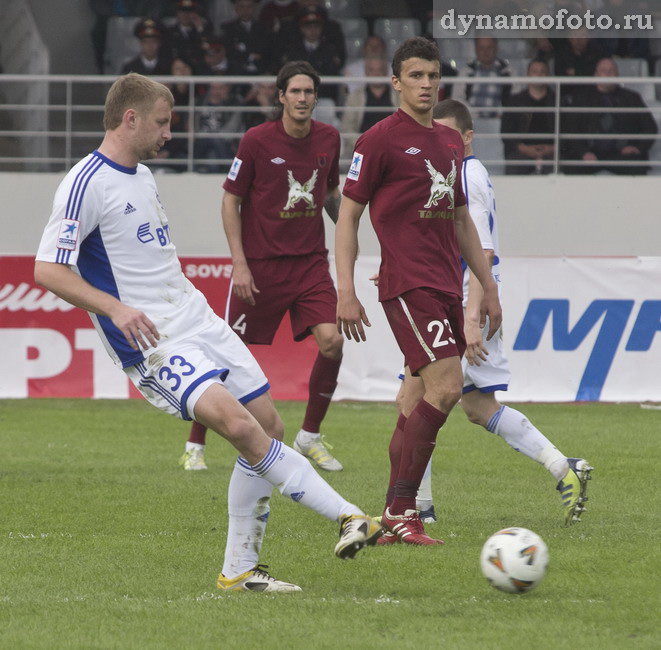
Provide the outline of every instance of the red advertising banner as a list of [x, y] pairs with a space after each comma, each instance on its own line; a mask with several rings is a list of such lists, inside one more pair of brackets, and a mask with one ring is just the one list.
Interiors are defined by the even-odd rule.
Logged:
[[[0, 398], [39, 397], [63, 397], [134, 398], [140, 396], [123, 372], [111, 362], [86, 312], [71, 306], [35, 284], [33, 277], [34, 259], [29, 256], [0, 256]], [[278, 331], [273, 346], [249, 346], [270, 380], [273, 396], [277, 399], [306, 400], [309, 371], [318, 351], [312, 336], [300, 343], [293, 342], [289, 320], [285, 318]], [[194, 285], [205, 294], [210, 304], [220, 317], [224, 315], [232, 267], [230, 258], [197, 258], [183, 257], [181, 261], [184, 272]]]

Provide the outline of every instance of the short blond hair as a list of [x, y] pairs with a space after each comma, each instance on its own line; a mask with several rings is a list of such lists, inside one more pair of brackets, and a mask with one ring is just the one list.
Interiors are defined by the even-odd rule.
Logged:
[[134, 108], [140, 115], [144, 115], [152, 110], [157, 100], [161, 98], [168, 102], [171, 108], [175, 105], [172, 93], [166, 86], [138, 73], [129, 73], [118, 78], [112, 85], [108, 92], [105, 102], [103, 124], [105, 130], [114, 130], [120, 126], [126, 110]]

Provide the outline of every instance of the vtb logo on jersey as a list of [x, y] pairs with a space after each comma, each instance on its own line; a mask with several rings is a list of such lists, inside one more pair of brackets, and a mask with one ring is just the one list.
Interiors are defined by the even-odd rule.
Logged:
[[[446, 178], [442, 173], [435, 169], [430, 160], [424, 159], [431, 181], [430, 195], [427, 202], [424, 206], [424, 210], [419, 210], [419, 216], [422, 218], [453, 218], [454, 200], [454, 185], [457, 175], [457, 168], [453, 159], [451, 169]], [[438, 206], [439, 203], [446, 195], [449, 199], [449, 205], [447, 210], [434, 211], [429, 209]]]
[[[287, 202], [280, 212], [280, 218], [295, 218], [305, 216], [316, 216], [316, 205], [314, 200], [313, 191], [315, 187], [318, 175], [318, 171], [316, 168], [309, 179], [303, 183], [296, 180], [291, 170], [288, 170], [288, 182], [289, 188]], [[295, 211], [291, 210], [302, 201], [305, 205], [305, 210]]]

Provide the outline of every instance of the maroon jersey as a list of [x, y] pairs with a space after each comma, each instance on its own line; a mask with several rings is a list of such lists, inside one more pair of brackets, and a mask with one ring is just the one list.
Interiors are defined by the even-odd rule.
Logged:
[[339, 157], [340, 141], [339, 132], [332, 126], [312, 120], [310, 133], [304, 138], [298, 139], [286, 134], [281, 119], [250, 128], [243, 137], [223, 187], [226, 191], [242, 197], [241, 209], [242, 239], [245, 254], [248, 259], [265, 259], [286, 256], [294, 256], [326, 251], [322, 210], [328, 189], [339, 186]]
[[461, 297], [463, 293], [460, 254], [454, 226], [454, 208], [466, 204], [461, 181], [461, 171], [464, 149], [460, 134], [455, 130], [435, 123], [431, 128], [424, 127], [400, 109], [364, 133], [357, 141], [343, 193], [352, 200], [369, 206], [371, 220], [381, 246], [381, 264], [379, 274], [379, 301], [389, 300], [415, 288], [428, 287]]

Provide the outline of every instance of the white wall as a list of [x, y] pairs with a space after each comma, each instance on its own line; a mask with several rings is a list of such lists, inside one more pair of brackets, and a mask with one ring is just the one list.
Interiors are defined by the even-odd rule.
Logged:
[[[495, 187], [503, 256], [591, 255], [598, 256], [657, 256], [661, 254], [661, 181], [660, 177], [566, 177], [562, 176], [510, 177], [492, 178]], [[220, 222], [220, 200], [223, 177], [212, 175], [182, 174], [160, 174], [156, 179], [171, 225], [174, 240], [181, 255], [229, 255], [228, 249]], [[0, 177], [0, 233], [0, 254], [33, 254], [36, 250], [43, 227], [49, 215], [54, 192], [64, 174], [37, 174], [3, 173]], [[360, 247], [363, 254], [379, 255], [378, 244], [365, 214], [360, 229]], [[327, 219], [327, 245], [333, 250], [332, 224]]]

